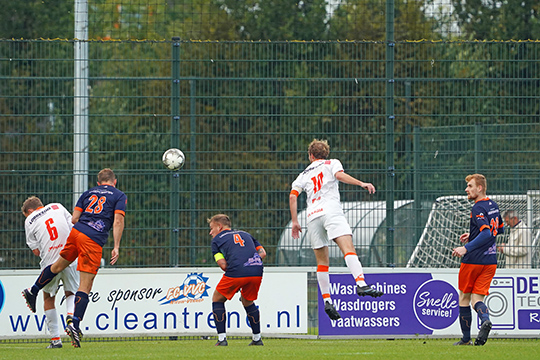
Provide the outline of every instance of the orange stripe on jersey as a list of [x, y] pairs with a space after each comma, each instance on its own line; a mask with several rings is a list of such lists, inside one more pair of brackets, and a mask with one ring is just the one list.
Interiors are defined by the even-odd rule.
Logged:
[[298, 197], [299, 195], [298, 191], [294, 190], [291, 190], [290, 195], [294, 195]]
[[79, 207], [75, 207], [74, 210], [77, 211], [83, 212], [83, 209]]
[[317, 272], [328, 272], [329, 270], [329, 266], [322, 265], [318, 265], [317, 268]]
[[490, 229], [488, 225], [484, 225], [480, 228], [480, 232], [481, 232], [485, 229], [489, 229], [488, 230]]
[[256, 249], [257, 251], [263, 248], [263, 246], [260, 246], [256, 247]]
[[121, 210], [115, 210], [115, 212], [113, 213], [118, 214], [116, 213], [123, 215], [125, 218], [125, 212]]

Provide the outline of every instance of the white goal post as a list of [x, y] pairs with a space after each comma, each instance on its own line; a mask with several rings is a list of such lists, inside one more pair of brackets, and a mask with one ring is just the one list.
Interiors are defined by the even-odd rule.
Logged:
[[[464, 196], [446, 196], [437, 198], [433, 205], [425, 227], [416, 247], [407, 263], [407, 267], [454, 268], [459, 267], [460, 259], [452, 257], [452, 249], [460, 245], [459, 236], [469, 230], [469, 222], [472, 203]], [[532, 268], [540, 268], [540, 244], [539, 239], [540, 233], [539, 229], [540, 223], [540, 190], [529, 190], [526, 195], [489, 195], [499, 206], [501, 213], [507, 210], [515, 210], [520, 218], [525, 222], [532, 232]], [[509, 230], [505, 230], [504, 234], [497, 237], [497, 243], [507, 242]], [[499, 254], [500, 267], [504, 267], [504, 257]]]

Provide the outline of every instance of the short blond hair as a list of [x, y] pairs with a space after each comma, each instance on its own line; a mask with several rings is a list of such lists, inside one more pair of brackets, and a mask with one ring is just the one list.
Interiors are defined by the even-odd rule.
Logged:
[[213, 222], [218, 223], [229, 228], [231, 227], [231, 221], [229, 217], [225, 214], [217, 214], [211, 217], [212, 218], [207, 219], [207, 223], [210, 224]]
[[315, 139], [309, 144], [308, 149], [308, 153], [312, 155], [317, 159], [326, 159], [328, 156], [330, 151], [330, 147], [328, 144], [327, 140], [321, 140]]
[[472, 180], [474, 179], [477, 186], [481, 186], [483, 190], [484, 194], [487, 190], [487, 181], [484, 175], [480, 174], [469, 174], [465, 179], [465, 180], [467, 183]]
[[113, 183], [116, 178], [114, 172], [110, 168], [107, 168], [103, 169], [99, 172], [97, 177], [98, 179], [98, 183]]
[[40, 207], [43, 207], [43, 204], [41, 200], [36, 196], [31, 196], [25, 200], [21, 208], [22, 214], [27, 215], [29, 210], [35, 210]]

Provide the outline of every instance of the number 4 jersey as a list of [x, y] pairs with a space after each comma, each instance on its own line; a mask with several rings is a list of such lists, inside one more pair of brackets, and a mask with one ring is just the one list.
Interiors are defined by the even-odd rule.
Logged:
[[263, 272], [263, 265], [262, 260], [257, 250], [262, 247], [258, 240], [245, 231], [237, 230], [224, 230], [218, 234], [213, 238], [211, 246], [213, 255], [220, 253], [222, 254], [227, 263], [226, 276], [235, 278], [246, 277], [262, 276]]
[[34, 211], [25, 219], [25, 225], [26, 241], [31, 250], [39, 249], [41, 260], [40, 264], [41, 269], [53, 263], [58, 259], [60, 251], [64, 248], [67, 239], [72, 227], [72, 215], [66, 210], [64, 206], [58, 203], [51, 203]]
[[119, 213], [125, 216], [127, 197], [123, 192], [110, 185], [100, 185], [84, 192], [78, 200], [75, 209], [81, 211], [81, 215], [78, 222], [75, 224], [74, 228], [86, 235], [91, 239], [103, 247], [108, 239], [108, 234], [113, 224], [115, 214]]
[[306, 192], [307, 198], [307, 220], [308, 222], [320, 216], [327, 214], [343, 214], [343, 212], [340, 201], [339, 186], [339, 182], [334, 175], [344, 169], [340, 161], [336, 159], [329, 160], [317, 160], [312, 162], [296, 179], [292, 184], [292, 192], [298, 196], [302, 191]]

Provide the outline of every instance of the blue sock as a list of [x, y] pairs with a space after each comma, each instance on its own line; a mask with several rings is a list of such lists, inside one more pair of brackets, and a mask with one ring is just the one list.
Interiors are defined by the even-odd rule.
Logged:
[[45, 268], [42, 271], [40, 275], [31, 289], [32, 294], [36, 295], [39, 291], [40, 290], [50, 282], [57, 274], [56, 274], [51, 271], [51, 266], [53, 265], [50, 265]]
[[260, 314], [259, 310], [255, 304], [256, 303], [254, 303], [245, 308], [245, 310], [248, 317], [249, 322], [251, 326], [253, 334], [259, 334], [260, 332]]
[[213, 302], [212, 305], [212, 309], [215, 323], [218, 334], [221, 334], [226, 332], [226, 317], [225, 304], [222, 302]]
[[462, 340], [464, 342], [468, 342], [472, 339], [471, 338], [470, 334], [471, 330], [472, 314], [470, 306], [460, 306], [459, 309], [459, 317], [460, 325], [462, 332], [463, 335]]
[[73, 318], [73, 326], [77, 329], [79, 329], [80, 323], [82, 320], [86, 311], [87, 306], [89, 301], [88, 294], [85, 293], [81, 291], [77, 291], [75, 295], [75, 306]]
[[474, 308], [481, 320], [481, 324], [482, 323], [490, 319], [489, 316], [489, 312], [487, 307], [482, 301], [478, 301], [474, 306]]

